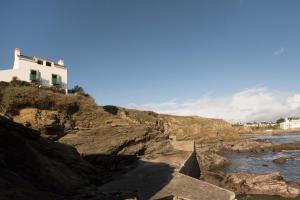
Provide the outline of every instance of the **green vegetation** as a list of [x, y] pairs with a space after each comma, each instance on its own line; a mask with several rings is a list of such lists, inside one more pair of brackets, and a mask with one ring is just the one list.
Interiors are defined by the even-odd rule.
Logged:
[[279, 123], [285, 122], [285, 119], [283, 118], [281, 118], [277, 120], [276, 123], [277, 124], [281, 124]]
[[80, 86], [79, 85], [75, 85], [72, 89], [69, 90], [69, 93], [85, 93], [84, 89]]
[[13, 81], [9, 83], [0, 82], [0, 105], [3, 112], [10, 115], [14, 115], [18, 114], [19, 110], [23, 108], [35, 108], [43, 110], [57, 110], [68, 115], [74, 114], [76, 112], [80, 110], [80, 108], [84, 108], [83, 104], [84, 105], [92, 106], [94, 109], [96, 106], [96, 104], [92, 98], [81, 95], [62, 95], [59, 91], [54, 91], [48, 88], [40, 88], [32, 86], [31, 87], [29, 83], [20, 81]]

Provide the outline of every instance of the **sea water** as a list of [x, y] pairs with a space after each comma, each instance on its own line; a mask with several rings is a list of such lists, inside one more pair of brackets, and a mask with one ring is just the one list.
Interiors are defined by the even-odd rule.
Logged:
[[[223, 169], [226, 173], [233, 172], [245, 172], [259, 174], [263, 174], [278, 171], [284, 179], [288, 181], [300, 182], [300, 150], [293, 150], [291, 151], [272, 152], [254, 153], [242, 153], [228, 152], [224, 153], [224, 156], [230, 159], [231, 164]], [[271, 141], [272, 143], [277, 144], [296, 143], [300, 143], [300, 132], [299, 134], [259, 135], [250, 136], [250, 139], [256, 140], [257, 139], [266, 139]], [[280, 200], [287, 199], [281, 197], [260, 195], [246, 195], [237, 197], [240, 200]], [[290, 158], [285, 163], [281, 164], [277, 164], [272, 161], [279, 157], [286, 157]], [[300, 196], [295, 199], [300, 200]]]

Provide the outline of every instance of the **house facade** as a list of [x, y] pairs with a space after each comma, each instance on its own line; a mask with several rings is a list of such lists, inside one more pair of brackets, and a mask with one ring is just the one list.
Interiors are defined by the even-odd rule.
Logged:
[[52, 61], [45, 58], [33, 57], [22, 55], [20, 49], [16, 48], [14, 53], [15, 55], [13, 68], [5, 70], [0, 70], [0, 81], [9, 82], [13, 80], [19, 80], [33, 83], [41, 86], [52, 87], [56, 87], [63, 90], [68, 91], [68, 85], [67, 68], [64, 64], [64, 60], [59, 60], [58, 62]]
[[280, 123], [280, 128], [283, 129], [287, 129], [300, 128], [300, 118], [298, 117], [286, 117], [284, 122]]

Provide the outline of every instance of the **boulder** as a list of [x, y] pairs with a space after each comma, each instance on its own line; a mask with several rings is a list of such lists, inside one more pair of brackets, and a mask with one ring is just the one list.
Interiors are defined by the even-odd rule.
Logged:
[[287, 158], [283, 157], [278, 157], [280, 158], [273, 159], [273, 162], [277, 164], [284, 164], [287, 160]]
[[226, 158], [215, 153], [212, 153], [204, 152], [202, 153], [197, 155], [200, 165], [201, 170], [212, 170], [223, 167], [230, 164], [230, 161]]

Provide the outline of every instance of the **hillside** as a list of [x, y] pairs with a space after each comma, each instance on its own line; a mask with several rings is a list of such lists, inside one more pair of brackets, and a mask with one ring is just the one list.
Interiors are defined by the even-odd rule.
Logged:
[[[1, 199], [85, 199], [121, 199], [126, 198], [120, 195], [116, 198], [114, 194], [103, 194], [97, 190], [97, 187], [114, 179], [136, 167], [138, 159], [142, 156], [149, 158], [153, 158], [173, 150], [169, 140], [169, 135], [177, 135], [179, 139], [195, 139], [199, 142], [210, 140], [225, 140], [239, 137], [236, 131], [229, 123], [222, 120], [197, 117], [183, 117], [159, 114], [149, 111], [141, 111], [113, 106], [98, 106], [90, 96], [82, 93], [66, 95], [48, 89], [34, 87], [22, 82], [5, 83], [1, 82], [0, 87], [0, 167], [1, 174], [0, 181]], [[128, 194], [121, 194], [130, 197], [134, 191], [128, 191]]]
[[87, 95], [81, 94], [72, 94], [66, 95], [46, 89], [38, 88], [18, 83], [9, 83], [11, 84], [0, 83], [0, 101], [1, 111], [12, 118], [14, 121], [41, 132], [41, 136], [66, 144], [74, 146], [81, 154], [90, 155], [99, 153], [109, 155], [141, 155], [154, 156], [155, 154], [167, 151], [170, 147], [168, 140], [168, 135], [176, 135], [181, 139], [194, 139], [198, 141], [213, 140], [218, 139], [223, 140], [237, 138], [238, 134], [234, 128], [228, 123], [223, 120], [198, 117], [184, 117], [158, 114], [150, 111], [141, 111], [113, 106], [97, 106], [93, 98]]

